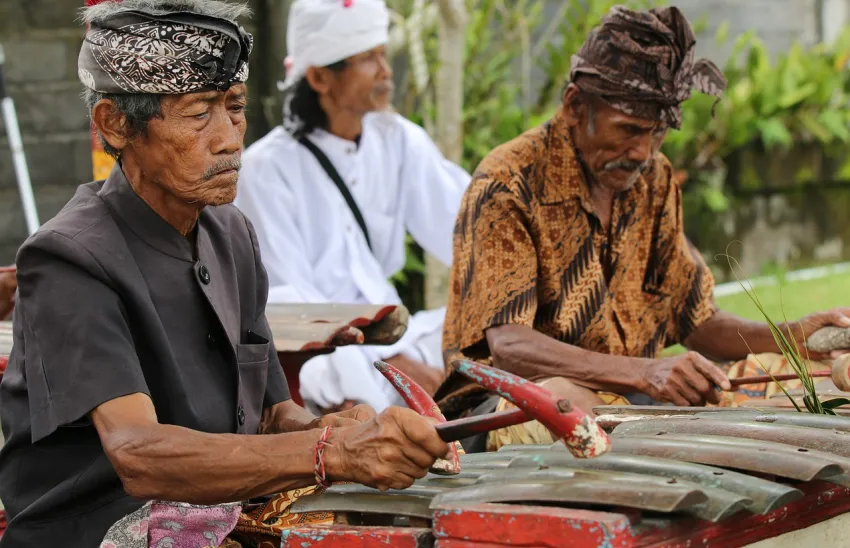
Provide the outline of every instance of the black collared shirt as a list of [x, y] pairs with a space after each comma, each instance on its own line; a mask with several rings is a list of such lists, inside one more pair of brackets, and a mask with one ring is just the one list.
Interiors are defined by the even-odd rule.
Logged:
[[97, 547], [112, 523], [144, 504], [128, 496], [106, 456], [88, 415], [97, 405], [125, 395], [142, 392], [151, 396], [160, 422], [212, 433], [257, 434], [262, 409], [290, 398], [287, 384], [276, 355], [264, 312], [268, 286], [253, 228], [241, 212], [231, 206], [205, 208], [199, 217], [195, 257], [190, 242], [162, 219], [132, 190], [118, 165], [106, 182], [84, 184], [61, 212], [24, 243], [17, 256], [19, 295], [14, 315], [14, 345], [0, 389], [0, 412], [6, 443], [0, 452], [0, 495], [10, 519], [1, 547], [62, 545], [70, 548]]

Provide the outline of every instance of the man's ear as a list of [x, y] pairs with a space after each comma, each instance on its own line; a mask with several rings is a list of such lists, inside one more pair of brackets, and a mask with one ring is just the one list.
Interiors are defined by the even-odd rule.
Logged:
[[121, 151], [126, 147], [129, 141], [126, 116], [119, 112], [114, 102], [108, 99], [102, 99], [95, 104], [92, 110], [92, 119], [95, 126], [99, 133], [108, 144], [116, 150]]
[[328, 93], [331, 85], [331, 71], [322, 67], [309, 67], [306, 73], [305, 77], [308, 83], [313, 90], [320, 95], [324, 95]]
[[565, 89], [562, 102], [565, 121], [571, 126], [577, 126], [580, 122], [581, 116], [585, 107], [581, 97], [581, 91], [576, 84], [570, 82]]

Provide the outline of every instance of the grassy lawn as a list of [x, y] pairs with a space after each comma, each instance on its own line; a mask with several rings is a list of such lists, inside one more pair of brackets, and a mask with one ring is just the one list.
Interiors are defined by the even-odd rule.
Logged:
[[[784, 321], [783, 316], [792, 321], [813, 312], [843, 306], [850, 307], [850, 273], [843, 273], [815, 280], [784, 282], [777, 285], [765, 286], [755, 288], [755, 292], [758, 296], [765, 310], [774, 322]], [[715, 300], [720, 309], [749, 319], [763, 321], [763, 317], [749, 297], [744, 292], [720, 297]], [[676, 345], [664, 351], [663, 355], [674, 355], [684, 351], [683, 347]]]

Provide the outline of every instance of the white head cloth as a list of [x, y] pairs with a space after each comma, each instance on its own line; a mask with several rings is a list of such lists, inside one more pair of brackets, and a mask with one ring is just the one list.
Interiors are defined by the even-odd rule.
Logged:
[[287, 44], [288, 56], [285, 62], [287, 73], [285, 81], [277, 84], [280, 90], [287, 90], [306, 74], [308, 68], [326, 66], [388, 43], [389, 13], [384, 0], [296, 0], [290, 10], [287, 31]]

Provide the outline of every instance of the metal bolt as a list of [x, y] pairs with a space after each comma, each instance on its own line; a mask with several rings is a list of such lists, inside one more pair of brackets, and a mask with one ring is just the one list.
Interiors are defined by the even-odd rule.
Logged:
[[560, 413], [568, 413], [572, 411], [572, 406], [568, 399], [562, 399], [557, 402], [557, 407]]

